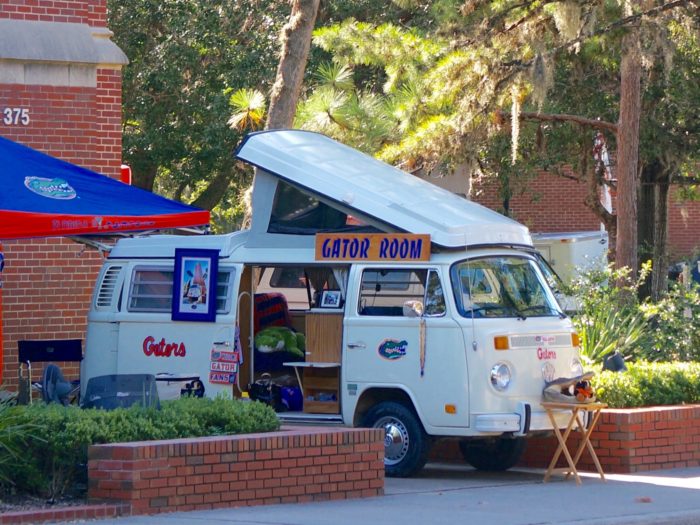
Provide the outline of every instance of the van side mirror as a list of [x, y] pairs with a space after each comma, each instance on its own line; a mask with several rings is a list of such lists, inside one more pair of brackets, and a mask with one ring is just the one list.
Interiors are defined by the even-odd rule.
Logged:
[[403, 317], [422, 317], [424, 310], [424, 306], [422, 302], [417, 300], [411, 300], [403, 302]]

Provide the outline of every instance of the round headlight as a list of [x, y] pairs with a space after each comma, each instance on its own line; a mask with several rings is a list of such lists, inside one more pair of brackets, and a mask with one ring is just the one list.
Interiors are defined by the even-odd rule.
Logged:
[[492, 367], [490, 374], [490, 379], [491, 383], [495, 389], [499, 391], [503, 391], [507, 389], [511, 380], [511, 372], [507, 364], [503, 363], [498, 363]]
[[575, 356], [572, 360], [571, 365], [571, 369], [572, 377], [574, 377], [582, 375], [584, 371], [583, 366], [579, 358]]

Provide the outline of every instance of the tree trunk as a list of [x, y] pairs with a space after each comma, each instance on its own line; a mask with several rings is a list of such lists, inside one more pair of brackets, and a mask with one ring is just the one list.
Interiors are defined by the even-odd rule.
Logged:
[[204, 209], [211, 210], [220, 202], [227, 189], [228, 189], [234, 174], [230, 171], [224, 171], [226, 170], [220, 172], [211, 180], [206, 188], [191, 205]]
[[632, 26], [622, 40], [621, 80], [620, 89], [620, 110], [617, 139], [617, 168], [615, 172], [617, 177], [617, 219], [616, 268], [628, 267], [631, 269], [631, 278], [636, 277], [638, 261], [637, 250], [637, 219], [638, 175], [639, 126], [641, 106], [641, 58], [638, 29]]
[[281, 37], [281, 53], [275, 81], [271, 91], [270, 103], [266, 125], [266, 129], [275, 129], [292, 127], [310, 47], [311, 37], [317, 14], [320, 0], [293, 0], [290, 18], [287, 24], [283, 27]]
[[667, 293], [668, 285], [668, 270], [669, 264], [667, 250], [668, 218], [668, 200], [670, 185], [670, 175], [668, 170], [664, 169], [660, 178], [654, 186], [655, 207], [654, 220], [654, 231], [653, 264], [651, 296], [654, 301], [658, 301]]
[[146, 152], [138, 151], [133, 157], [130, 164], [132, 171], [132, 185], [139, 188], [152, 192], [154, 186], [158, 168], [158, 166], [149, 160], [149, 156]]

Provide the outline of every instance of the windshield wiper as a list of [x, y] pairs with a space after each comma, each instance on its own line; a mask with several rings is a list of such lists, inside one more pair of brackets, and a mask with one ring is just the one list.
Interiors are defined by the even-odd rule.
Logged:
[[547, 305], [532, 305], [518, 311], [521, 315], [527, 312], [540, 309], [547, 313], [552, 313], [557, 315], [561, 319], [568, 317], [564, 313], [557, 309]]

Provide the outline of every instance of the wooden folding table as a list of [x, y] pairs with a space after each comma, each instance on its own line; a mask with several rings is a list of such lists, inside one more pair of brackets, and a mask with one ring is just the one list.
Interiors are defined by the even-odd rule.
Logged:
[[[602, 409], [607, 408], [607, 404], [597, 402], [587, 403], [541, 402], [553, 427], [558, 442], [558, 446], [545, 474], [544, 481], [546, 483], [554, 472], [564, 472], [567, 478], [573, 474], [577, 484], [581, 484], [581, 480], [576, 469], [577, 464], [585, 448], [587, 448], [602, 480], [605, 481], [604, 473], [590, 440], [591, 435], [598, 421]], [[578, 430], [581, 436], [581, 441], [573, 458], [567, 446], [567, 440], [574, 429]], [[569, 422], [563, 434], [560, 430], [555, 415], [563, 411], [570, 412]], [[569, 467], [555, 468], [557, 461], [563, 452]], [[585, 421], [580, 418], [584, 414], [590, 414], [590, 423], [586, 429]]]

